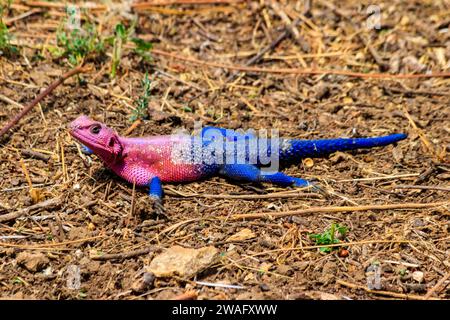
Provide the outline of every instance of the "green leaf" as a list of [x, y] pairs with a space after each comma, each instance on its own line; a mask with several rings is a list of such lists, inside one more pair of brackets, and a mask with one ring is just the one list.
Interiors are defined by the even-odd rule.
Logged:
[[132, 38], [131, 41], [136, 44], [136, 49], [140, 50], [145, 51], [151, 50], [153, 48], [153, 44], [150, 42], [143, 40], [139, 38]]
[[119, 37], [125, 38], [127, 34], [125, 26], [121, 23], [118, 23], [115, 28], [116, 35], [121, 36]]

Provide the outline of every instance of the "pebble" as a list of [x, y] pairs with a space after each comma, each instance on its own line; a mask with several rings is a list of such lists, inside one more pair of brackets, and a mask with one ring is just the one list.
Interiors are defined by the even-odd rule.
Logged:
[[49, 263], [49, 259], [42, 253], [34, 253], [22, 252], [18, 255], [16, 260], [18, 264], [22, 266], [26, 269], [31, 272], [37, 272], [43, 270]]

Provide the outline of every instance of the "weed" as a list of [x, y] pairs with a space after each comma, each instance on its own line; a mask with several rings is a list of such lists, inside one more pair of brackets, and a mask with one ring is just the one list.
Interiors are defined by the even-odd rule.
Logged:
[[84, 28], [76, 28], [69, 32], [63, 31], [61, 27], [57, 33], [57, 45], [63, 48], [63, 52], [54, 52], [58, 56], [64, 56], [68, 58], [69, 63], [73, 66], [81, 64], [88, 55], [94, 53], [100, 53], [104, 51], [104, 44], [96, 32], [95, 27], [91, 24], [86, 24]]
[[118, 66], [119, 66], [122, 56], [122, 48], [126, 43], [130, 41], [134, 43], [136, 47], [132, 50], [146, 61], [150, 61], [151, 59], [149, 52], [152, 48], [152, 43], [143, 40], [138, 38], [130, 38], [131, 35], [134, 34], [134, 30], [135, 22], [127, 29], [122, 23], [117, 24], [115, 28], [115, 36], [107, 39], [108, 42], [113, 44], [113, 51], [111, 65], [110, 77], [113, 78], [116, 76]]
[[[332, 223], [330, 227], [324, 232], [320, 234], [310, 234], [309, 236], [310, 238], [315, 240], [316, 245], [324, 245], [335, 244], [339, 243], [339, 240], [335, 238], [336, 231], [344, 237], [347, 231], [347, 227]], [[320, 248], [321, 253], [322, 252], [326, 252], [327, 253], [331, 252], [334, 247], [324, 247]]]
[[135, 121], [139, 119], [143, 119], [147, 118], [148, 114], [148, 108], [149, 100], [151, 96], [151, 82], [149, 78], [148, 73], [146, 72], [143, 80], [142, 81], [143, 92], [139, 97], [138, 99], [134, 101], [135, 109], [130, 117], [130, 121], [134, 122]]
[[152, 48], [153, 46], [151, 42], [148, 42], [138, 38], [132, 38], [131, 41], [137, 46], [132, 50], [146, 61], [150, 61], [152, 60], [151, 56], [149, 52]]
[[4, 54], [5, 55], [12, 55], [18, 53], [18, 48], [10, 43], [11, 37], [9, 33], [7, 25], [3, 22], [3, 16], [4, 10], [8, 8], [10, 6], [11, 2], [12, 1], [1, 1], [0, 4], [0, 56]]
[[121, 23], [120, 23], [116, 25], [115, 30], [115, 36], [113, 42], [113, 50], [111, 66], [110, 77], [113, 78], [115, 77], [122, 55], [122, 45], [127, 42], [128, 36], [128, 32], [131, 30], [126, 30], [123, 24]]

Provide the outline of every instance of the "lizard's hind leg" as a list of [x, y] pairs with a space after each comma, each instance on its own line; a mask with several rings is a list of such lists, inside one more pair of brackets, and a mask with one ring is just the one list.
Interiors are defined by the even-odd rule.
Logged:
[[286, 187], [291, 186], [306, 187], [312, 184], [306, 180], [289, 176], [281, 172], [277, 172], [272, 174], [264, 174], [261, 169], [253, 165], [247, 164], [231, 164], [229, 165], [223, 165], [220, 171], [221, 174], [227, 177], [237, 180], [255, 182], [267, 182]]

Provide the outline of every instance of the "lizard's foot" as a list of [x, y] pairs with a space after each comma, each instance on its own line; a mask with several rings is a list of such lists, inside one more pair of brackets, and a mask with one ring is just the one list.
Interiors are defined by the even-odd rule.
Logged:
[[140, 217], [143, 220], [154, 219], [158, 218], [169, 219], [166, 215], [165, 209], [160, 198], [155, 197], [151, 196], [143, 196], [135, 200], [135, 211], [136, 215]]
[[161, 198], [151, 197], [150, 195], [150, 198], [152, 198], [152, 203], [153, 215], [154, 213], [157, 217], [161, 217], [168, 220], [168, 218], [166, 214], [166, 211], [162, 203], [162, 202]]
[[315, 181], [309, 181], [304, 179], [296, 178], [292, 178], [295, 180], [294, 185], [296, 187], [306, 187], [310, 189], [308, 190], [319, 193], [323, 195], [327, 194], [326, 190], [322, 187], [314, 182]]

